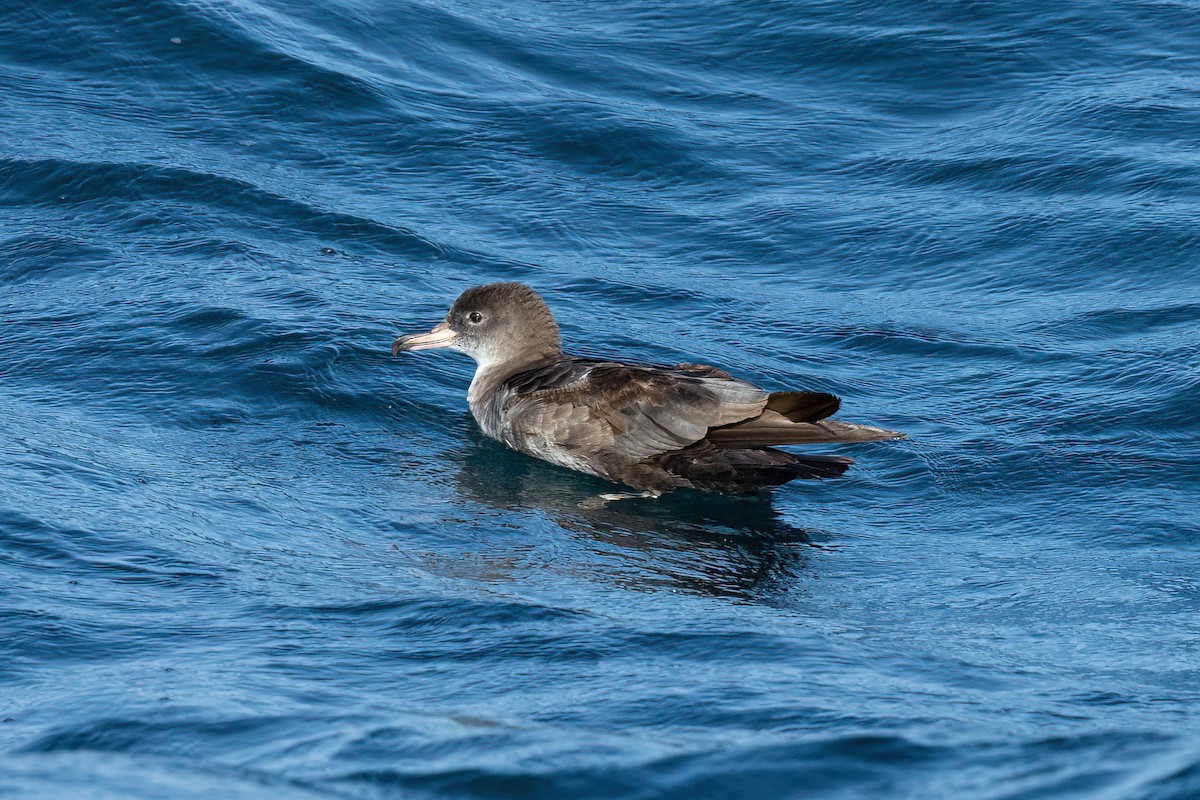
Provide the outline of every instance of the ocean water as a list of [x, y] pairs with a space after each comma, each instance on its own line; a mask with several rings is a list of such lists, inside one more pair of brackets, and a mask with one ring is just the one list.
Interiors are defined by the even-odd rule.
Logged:
[[[405, 0], [6, 0], [0, 21], [0, 796], [19, 798], [1146, 798], [1200, 797], [1200, 5], [1189, 2], [889, 2]], [[832, 391], [844, 398], [841, 418], [905, 430], [911, 440], [838, 449], [860, 462], [843, 480], [788, 485], [770, 499], [738, 500], [691, 494], [581, 508], [608, 484], [514, 454], [482, 437], [465, 409], [471, 362], [450, 352], [389, 357], [394, 335], [429, 329], [463, 288], [494, 280], [525, 280], [547, 296], [574, 350], [653, 362], [714, 363], [769, 387]]]

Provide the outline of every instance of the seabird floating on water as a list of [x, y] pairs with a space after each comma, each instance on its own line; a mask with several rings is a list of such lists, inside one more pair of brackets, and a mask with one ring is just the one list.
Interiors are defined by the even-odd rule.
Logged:
[[840, 406], [839, 398], [828, 393], [795, 391], [768, 392], [713, 367], [691, 364], [668, 367], [639, 365], [571, 356], [563, 352], [557, 323], [543, 299], [524, 283], [496, 283], [468, 289], [456, 300], [444, 321], [427, 333], [398, 337], [391, 353], [449, 347], [472, 356], [478, 365], [467, 395], [472, 414], [485, 434], [520, 452], [638, 489], [648, 497], [681, 487], [731, 494], [755, 493], [800, 478], [827, 478], [842, 475], [854, 460], [840, 456], [791, 454], [773, 446], [862, 442], [904, 438], [902, 433], [828, 419]]

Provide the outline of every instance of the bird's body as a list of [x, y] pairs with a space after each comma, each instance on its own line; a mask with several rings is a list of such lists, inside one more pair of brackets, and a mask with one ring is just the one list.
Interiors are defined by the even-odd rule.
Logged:
[[679, 487], [734, 494], [758, 492], [797, 478], [834, 477], [843, 473], [853, 461], [841, 456], [797, 455], [776, 449], [774, 445], [873, 441], [903, 437], [893, 431], [827, 420], [840, 404], [834, 395], [810, 392], [768, 392], [715, 368], [689, 364], [661, 367], [575, 357], [562, 352], [556, 323], [541, 298], [523, 284], [502, 283], [468, 289], [455, 303], [446, 321], [429, 333], [398, 338], [392, 352], [450, 346], [472, 355], [479, 364], [468, 393], [469, 409], [485, 434], [518, 451], [656, 495]]

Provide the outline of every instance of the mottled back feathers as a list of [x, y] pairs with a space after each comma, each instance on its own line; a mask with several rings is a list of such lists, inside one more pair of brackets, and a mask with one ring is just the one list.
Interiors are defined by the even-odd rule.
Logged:
[[[753, 491], [801, 477], [831, 477], [842, 474], [852, 461], [842, 457], [799, 457], [768, 446], [793, 441], [837, 441], [839, 434], [813, 423], [838, 409], [838, 398], [825, 393], [781, 392], [771, 394], [714, 368], [688, 364], [672, 368], [634, 365], [566, 356], [509, 377], [496, 397], [501, 404], [496, 417], [507, 420], [500, 438], [513, 447], [568, 466], [642, 488], [661, 490], [683, 486], [729, 492]], [[853, 426], [837, 423], [843, 436]]]

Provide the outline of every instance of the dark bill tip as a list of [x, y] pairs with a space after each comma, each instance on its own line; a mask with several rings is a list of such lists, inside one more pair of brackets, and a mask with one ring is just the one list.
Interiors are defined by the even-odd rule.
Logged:
[[451, 329], [447, 323], [443, 322], [427, 333], [404, 335], [395, 339], [391, 349], [392, 355], [395, 356], [402, 352], [448, 347], [456, 340], [457, 334]]

